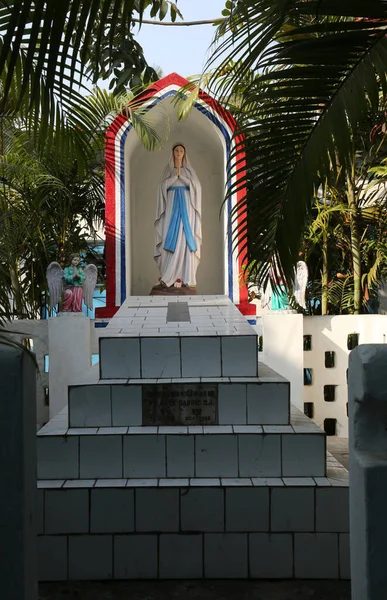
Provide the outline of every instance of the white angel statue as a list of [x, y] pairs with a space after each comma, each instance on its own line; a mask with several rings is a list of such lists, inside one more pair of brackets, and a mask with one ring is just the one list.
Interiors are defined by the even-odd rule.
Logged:
[[308, 278], [308, 269], [307, 264], [301, 260], [297, 262], [295, 273], [293, 294], [296, 301], [298, 305], [305, 309], [306, 307], [305, 295]]
[[[273, 268], [271, 270], [271, 278], [277, 282], [277, 288], [276, 292], [273, 291], [270, 279], [267, 283], [266, 289], [261, 293], [261, 305], [262, 309], [268, 307], [270, 311], [282, 311], [286, 310], [290, 312], [288, 289], [285, 283], [282, 279], [277, 279]], [[307, 265], [303, 260], [299, 260], [294, 270], [293, 285], [293, 295], [297, 304], [304, 309], [306, 308], [306, 303], [305, 296], [308, 279], [308, 269]]]
[[97, 269], [95, 265], [91, 264], [87, 265], [85, 270], [78, 266], [80, 262], [80, 256], [77, 254], [71, 254], [71, 265], [62, 269], [58, 262], [54, 261], [48, 265], [46, 273], [50, 295], [50, 304], [51, 308], [58, 303], [63, 291], [63, 300], [61, 312], [82, 312], [82, 298], [87, 306], [91, 311], [93, 308], [93, 294], [97, 279]]

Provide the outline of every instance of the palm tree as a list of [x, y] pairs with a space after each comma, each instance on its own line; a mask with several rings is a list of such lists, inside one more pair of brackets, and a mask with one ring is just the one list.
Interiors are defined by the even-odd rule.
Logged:
[[[221, 62], [209, 84], [212, 91], [220, 97], [227, 97], [251, 69], [259, 75], [244, 92], [248, 118], [240, 127], [246, 138], [246, 146], [249, 158], [247, 208], [250, 261], [256, 259], [263, 279], [268, 278], [268, 266], [275, 256], [289, 282], [298, 256], [307, 216], [311, 208], [315, 192], [321, 184], [336, 178], [338, 167], [351, 186], [353, 145], [359, 123], [370, 108], [376, 112], [379, 106], [379, 89], [387, 93], [387, 0], [343, 0], [339, 1], [306, 0], [235, 0], [228, 3], [230, 13], [226, 22], [221, 25], [218, 47], [208, 67], [216, 60]], [[238, 59], [226, 82], [222, 75], [232, 59]], [[353, 240], [356, 236], [354, 212], [352, 211]]]
[[0, 272], [0, 317], [37, 318], [44, 302], [42, 295], [46, 288], [46, 267], [54, 259], [63, 265], [71, 252], [87, 251], [88, 241], [95, 236], [98, 226], [102, 223], [104, 204], [104, 139], [107, 126], [117, 113], [127, 110], [131, 116], [133, 124], [149, 147], [162, 141], [142, 114], [126, 107], [134, 95], [128, 93], [118, 96], [97, 88], [69, 117], [66, 124], [62, 123], [59, 132], [55, 128], [50, 140], [41, 146], [36, 140], [34, 132], [25, 127], [21, 119], [5, 119], [0, 117], [2, 149], [0, 156]]
[[39, 118], [41, 140], [45, 140], [60, 121], [82, 104], [87, 82], [96, 83], [98, 79], [111, 79], [111, 84], [118, 93], [140, 81], [147, 83], [157, 78], [157, 72], [146, 64], [142, 49], [132, 35], [133, 18], [141, 19], [145, 8], [151, 7], [153, 16], [165, 17], [169, 9], [173, 19], [178, 12], [175, 4], [169, 0], [65, 0], [46, 2], [33, 2], [29, 0], [11, 0], [0, 4], [0, 86], [2, 90], [2, 101], [0, 105], [0, 113], [4, 112], [10, 101], [17, 111], [29, 116], [31, 125]]

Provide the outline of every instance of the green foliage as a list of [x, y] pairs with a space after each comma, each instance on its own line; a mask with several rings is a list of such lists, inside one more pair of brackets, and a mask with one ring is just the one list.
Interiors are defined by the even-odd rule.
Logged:
[[52, 137], [44, 144], [39, 144], [39, 135], [24, 126], [24, 120], [0, 116], [0, 228], [2, 232], [0, 242], [0, 319], [11, 316], [36, 318], [40, 313], [46, 287], [46, 267], [53, 260], [58, 260], [64, 266], [71, 252], [88, 251], [89, 240], [96, 236], [104, 217], [104, 143], [106, 129], [116, 115], [124, 110], [148, 149], [156, 148], [162, 141], [141, 112], [135, 110], [131, 95], [117, 96], [97, 88], [71, 115], [69, 119], [53, 132]]
[[170, 9], [172, 19], [180, 14], [175, 3], [157, 0], [65, 0], [45, 2], [32, 2], [28, 0], [12, 0], [0, 5], [0, 85], [3, 91], [0, 113], [4, 114], [12, 110], [24, 114], [30, 126], [35, 126], [38, 121], [41, 143], [50, 137], [68, 115], [84, 104], [85, 83], [110, 78], [115, 93], [121, 93], [129, 87], [148, 84], [158, 78], [157, 73], [147, 64], [141, 47], [134, 38], [132, 30], [134, 17], [141, 20], [145, 9], [150, 6], [154, 15], [162, 20]]
[[[210, 83], [211, 91], [220, 98], [230, 97], [238, 84], [252, 71], [256, 76], [243, 92], [244, 100], [241, 106], [246, 115], [239, 132], [245, 135], [249, 167], [247, 177], [246, 218], [244, 231], [250, 260], [256, 259], [261, 266], [261, 277], [268, 279], [267, 265], [274, 262], [274, 256], [290, 282], [316, 189], [322, 182], [335, 180], [338, 163], [344, 176], [351, 170], [352, 142], [358, 126], [370, 108], [375, 112], [379, 106], [379, 89], [386, 93], [387, 51], [387, 2], [383, 0], [368, 2], [361, 0], [309, 0], [257, 0], [253, 3], [248, 0], [233, 0], [228, 17], [218, 30], [218, 45], [208, 66], [221, 61]], [[241, 204], [233, 213], [233, 224], [236, 229], [237, 214], [241, 209]], [[233, 64], [226, 80], [222, 74]], [[230, 191], [235, 191], [235, 182]]]

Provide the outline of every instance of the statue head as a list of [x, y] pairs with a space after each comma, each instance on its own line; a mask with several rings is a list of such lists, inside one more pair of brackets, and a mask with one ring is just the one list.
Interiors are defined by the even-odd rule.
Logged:
[[70, 259], [71, 265], [76, 267], [79, 265], [80, 261], [80, 257], [79, 253], [74, 253], [70, 255]]
[[173, 147], [172, 150], [173, 160], [176, 167], [176, 163], [178, 163], [184, 165], [186, 162], [186, 150], [184, 145], [180, 143], [176, 143]]

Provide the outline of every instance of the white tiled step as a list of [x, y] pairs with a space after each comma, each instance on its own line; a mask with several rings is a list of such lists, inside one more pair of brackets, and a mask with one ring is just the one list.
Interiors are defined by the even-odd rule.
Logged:
[[209, 377], [234, 376], [258, 376], [258, 353], [257, 336], [252, 328], [248, 325], [251, 330], [250, 335], [237, 335], [236, 329], [233, 335], [192, 334], [185, 330], [183, 335], [171, 329], [169, 336], [161, 332], [153, 337], [144, 337], [132, 331], [131, 335], [121, 333], [111, 337], [107, 337], [109, 333], [99, 339], [100, 371], [100, 379], [149, 378]]
[[69, 429], [66, 433], [58, 434], [52, 430], [38, 435], [37, 443], [38, 453], [38, 479], [148, 478], [213, 477], [235, 478], [242, 477], [325, 477], [325, 434], [314, 425], [296, 432], [296, 427], [289, 426], [264, 426], [164, 427], [150, 427]]
[[318, 485], [318, 480], [282, 479], [221, 481], [197, 480], [175, 482], [173, 487], [163, 487], [163, 480], [144, 482], [112, 481], [40, 482], [38, 492], [38, 543], [40, 580], [196, 578], [349, 578], [348, 509], [348, 485], [334, 486], [327, 478], [325, 487]]
[[175, 391], [179, 389], [179, 384], [192, 385], [193, 395], [198, 384], [212, 384], [217, 391], [218, 399], [218, 422], [222, 425], [285, 425], [289, 423], [290, 387], [288, 382], [279, 376], [257, 378], [207, 378], [138, 380], [134, 379], [108, 384], [106, 380], [92, 385], [69, 386], [69, 425], [73, 427], [142, 426], [142, 396], [151, 385], [168, 386], [172, 383]]

